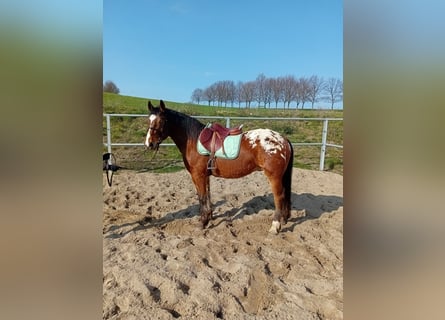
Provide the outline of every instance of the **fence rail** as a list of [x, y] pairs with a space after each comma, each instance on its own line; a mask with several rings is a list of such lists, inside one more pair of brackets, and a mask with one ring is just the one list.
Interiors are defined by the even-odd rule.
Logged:
[[[224, 119], [226, 123], [226, 127], [230, 127], [231, 120], [258, 120], [287, 121], [323, 121], [321, 142], [291, 142], [293, 146], [320, 146], [320, 159], [319, 170], [323, 172], [324, 167], [326, 148], [329, 147], [344, 149], [342, 145], [334, 144], [327, 142], [328, 125], [329, 121], [343, 121], [343, 118], [293, 118], [275, 117], [277, 118], [269, 117], [257, 117], [215, 116], [193, 116], [193, 118], [200, 119]], [[106, 128], [107, 138], [106, 144], [104, 141], [104, 145], [110, 154], [112, 150], [112, 146], [144, 146], [144, 143], [113, 143], [111, 140], [111, 117], [148, 117], [148, 114], [102, 114], [106, 119]], [[162, 143], [161, 146], [173, 146], [176, 144], [170, 143]]]

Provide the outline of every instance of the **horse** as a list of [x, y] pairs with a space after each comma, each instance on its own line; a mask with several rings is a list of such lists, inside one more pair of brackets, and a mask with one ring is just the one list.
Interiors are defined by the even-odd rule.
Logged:
[[148, 128], [144, 143], [147, 148], [157, 152], [162, 141], [169, 137], [173, 140], [181, 153], [185, 167], [190, 174], [198, 195], [200, 207], [200, 220], [204, 229], [212, 218], [212, 207], [210, 199], [210, 175], [225, 178], [240, 178], [253, 172], [262, 170], [268, 179], [273, 193], [275, 209], [269, 233], [278, 234], [282, 225], [286, 224], [290, 216], [291, 200], [291, 185], [293, 161], [293, 147], [289, 140], [278, 133], [268, 129], [259, 129], [242, 132], [239, 155], [236, 159], [232, 160], [221, 158], [215, 158], [212, 168], [208, 166], [209, 156], [201, 155], [197, 150], [197, 144], [198, 138], [205, 125], [196, 119], [185, 114], [167, 108], [163, 100], [160, 100], [160, 105], [156, 108], [148, 100]]

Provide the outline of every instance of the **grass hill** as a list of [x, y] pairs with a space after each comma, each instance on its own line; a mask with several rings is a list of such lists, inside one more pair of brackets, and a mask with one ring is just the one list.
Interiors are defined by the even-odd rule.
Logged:
[[[307, 118], [343, 118], [343, 110], [329, 110], [293, 109], [257, 108], [219, 107], [186, 103], [181, 103], [165, 100], [167, 107], [192, 116], [222, 116], [221, 123], [225, 123], [224, 117], [281, 117], [288, 118], [292, 117]], [[120, 165], [138, 170], [155, 170], [166, 167], [173, 170], [183, 167], [181, 157], [176, 147], [165, 147], [160, 149], [155, 159], [151, 159], [154, 153], [145, 151], [144, 147], [127, 147], [113, 146], [112, 151]], [[268, 128], [280, 132], [294, 142], [321, 142], [322, 121], [304, 121], [286, 120], [282, 121], [268, 120], [237, 120], [231, 119], [231, 126], [244, 124], [243, 129], [247, 130], [257, 128]], [[147, 119], [143, 117], [136, 118], [120, 117], [111, 117], [111, 134], [113, 143], [122, 142], [142, 143], [147, 130]], [[156, 106], [160, 102], [154, 99], [126, 96], [109, 93], [103, 93], [103, 113], [116, 113], [147, 114], [147, 101], [150, 100]], [[295, 146], [295, 152], [294, 165], [301, 168], [318, 169], [320, 150], [320, 146]], [[325, 160], [325, 169], [343, 173], [343, 149], [328, 147]], [[328, 143], [343, 145], [343, 121], [330, 121], [328, 129]], [[103, 127], [103, 141], [106, 142], [106, 125], [104, 116]], [[214, 121], [203, 119], [203, 123]], [[166, 142], [173, 143], [169, 138]]]

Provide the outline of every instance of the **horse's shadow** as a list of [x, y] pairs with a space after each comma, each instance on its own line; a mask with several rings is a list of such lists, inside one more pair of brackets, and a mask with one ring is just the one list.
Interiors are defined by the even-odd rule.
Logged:
[[[292, 193], [292, 210], [304, 211], [304, 215], [295, 217], [291, 216], [286, 225], [280, 232], [292, 232], [296, 226], [308, 220], [320, 218], [323, 214], [331, 212], [336, 210], [343, 206], [343, 198], [338, 196], [330, 195], [314, 195], [310, 193], [306, 193], [300, 194]], [[137, 221], [111, 226], [106, 232], [114, 231], [109, 234], [105, 238], [120, 238], [131, 232], [157, 227], [161, 228], [173, 220], [188, 219], [199, 215], [199, 204], [195, 204], [183, 209], [169, 213], [158, 219], [154, 219], [148, 215]], [[218, 222], [212, 224], [207, 228], [214, 228], [223, 223], [231, 222], [238, 219], [242, 219], [247, 215], [251, 215], [257, 213], [262, 210], [274, 210], [274, 203], [273, 194], [263, 196], [257, 196], [237, 207], [231, 209], [222, 213], [213, 215], [213, 221], [218, 220]], [[226, 200], [220, 200], [213, 204], [214, 209], [228, 201]], [[121, 230], [134, 224], [134, 227], [126, 231]]]
[[[336, 210], [343, 206], [343, 198], [338, 196], [330, 195], [314, 195], [310, 193], [306, 193], [300, 194], [292, 193], [291, 204], [291, 210], [304, 211], [304, 215], [295, 217], [291, 216], [288, 220], [288, 224], [280, 232], [293, 232], [294, 228], [305, 221], [313, 219], [318, 219], [322, 215]], [[257, 196], [244, 203], [240, 207], [236, 207], [219, 215], [214, 215], [214, 219], [223, 218], [217, 223], [211, 227], [215, 227], [224, 222], [230, 222], [239, 219], [243, 219], [245, 215], [250, 215], [264, 209], [269, 210], [275, 210], [273, 194], [270, 194], [265, 196]]]
[[[161, 228], [173, 221], [183, 219], [188, 219], [200, 215], [200, 207], [198, 203], [188, 207], [184, 209], [179, 210], [175, 212], [171, 212], [162, 217], [157, 219], [150, 216], [146, 216], [136, 221], [125, 223], [118, 225], [113, 225], [108, 228], [104, 233], [111, 233], [104, 237], [107, 238], [120, 238], [131, 232], [135, 232], [140, 230], [144, 230], [157, 227]], [[226, 200], [221, 200], [212, 205], [216, 207], [226, 202]], [[124, 231], [121, 229], [125, 229], [129, 226], [135, 226], [128, 230]]]
[[308, 220], [316, 219], [320, 218], [323, 214], [332, 212], [337, 210], [343, 206], [343, 197], [332, 195], [314, 195], [310, 193], [305, 193], [301, 194], [292, 194], [292, 210], [304, 211], [305, 215], [294, 217], [291, 216], [288, 220], [288, 224], [280, 232], [293, 232], [295, 227], [300, 224]]

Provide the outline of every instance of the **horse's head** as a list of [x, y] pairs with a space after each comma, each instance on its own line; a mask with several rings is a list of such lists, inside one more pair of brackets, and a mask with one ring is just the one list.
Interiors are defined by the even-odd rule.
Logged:
[[161, 142], [169, 136], [166, 124], [167, 121], [166, 116], [166, 108], [164, 102], [160, 99], [160, 107], [154, 107], [151, 103], [151, 101], [148, 102], [149, 119], [148, 124], [148, 129], [144, 145], [148, 148], [157, 150]]

